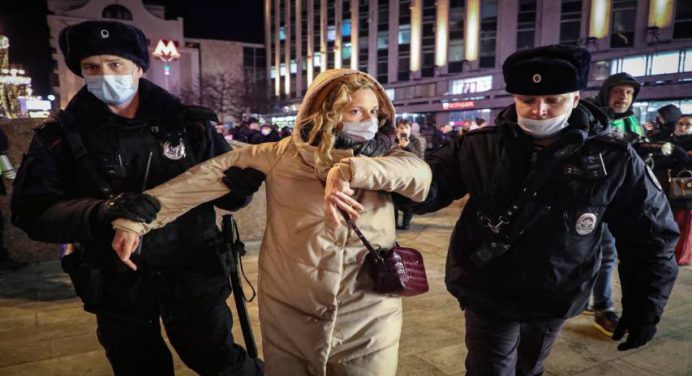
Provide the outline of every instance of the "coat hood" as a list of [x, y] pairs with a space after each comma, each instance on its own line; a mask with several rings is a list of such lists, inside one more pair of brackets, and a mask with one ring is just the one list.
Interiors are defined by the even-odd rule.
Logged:
[[[299, 130], [300, 126], [309, 114], [310, 110], [317, 102], [324, 101], [330, 92], [330, 84], [335, 81], [351, 75], [359, 75], [372, 83], [379, 101], [380, 106], [380, 110], [389, 123], [393, 122], [395, 117], [395, 109], [385, 90], [375, 78], [366, 73], [350, 69], [330, 69], [321, 73], [317, 76], [309, 87], [300, 106], [295, 121], [295, 130]], [[299, 146], [307, 145], [299, 131], [294, 131], [292, 135], [294, 142]]]
[[[610, 114], [609, 105], [609, 98], [612, 88], [619, 85], [628, 85], [634, 87], [634, 93], [632, 103], [636, 101], [638, 95], [641, 87], [641, 84], [632, 76], [627, 73], [623, 72], [609, 76], [601, 86], [599, 93], [596, 97], [594, 102], [607, 113]], [[616, 117], [630, 116], [631, 112], [632, 104], [630, 106], [625, 114], [622, 114]]]

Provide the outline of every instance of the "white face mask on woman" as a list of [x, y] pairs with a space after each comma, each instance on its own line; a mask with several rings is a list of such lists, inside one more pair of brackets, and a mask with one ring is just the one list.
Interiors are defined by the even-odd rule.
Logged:
[[343, 124], [342, 133], [357, 142], [367, 141], [373, 139], [375, 136], [379, 127], [378, 123], [376, 118], [372, 118], [362, 122], [344, 122]]
[[561, 115], [548, 119], [538, 120], [517, 116], [517, 122], [520, 128], [527, 134], [538, 139], [542, 139], [551, 137], [557, 134], [569, 125], [568, 120], [571, 113], [571, 108], [569, 111]]
[[110, 105], [120, 105], [131, 99], [136, 93], [137, 89], [134, 81], [133, 74], [127, 75], [103, 75], [85, 76], [84, 78], [87, 86], [87, 90], [103, 102]]

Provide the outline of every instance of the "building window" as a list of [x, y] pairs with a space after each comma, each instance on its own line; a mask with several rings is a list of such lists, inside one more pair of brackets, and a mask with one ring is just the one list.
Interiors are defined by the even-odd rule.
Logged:
[[497, 27], [497, 0], [481, 1], [481, 17], [480, 38], [479, 61], [479, 68], [491, 68], [495, 67], [495, 56]]
[[103, 18], [115, 19], [122, 20], [133, 20], [132, 13], [128, 9], [121, 5], [117, 4], [113, 4], [104, 8], [102, 14]]
[[452, 95], [472, 93], [482, 92], [491, 90], [492, 86], [492, 75], [484, 76], [466, 79], [456, 80], [451, 81], [451, 91], [450, 89]]
[[410, 25], [400, 25], [399, 28], [398, 39], [398, 43], [401, 44], [410, 44], [411, 32], [411, 30]]
[[394, 101], [395, 99], [395, 90], [393, 89], [385, 89], [385, 92], [388, 97], [391, 101]]
[[[665, 51], [642, 55], [638, 55], [614, 59], [607, 62], [596, 62], [593, 67], [597, 67], [602, 64], [609, 67], [610, 74], [626, 72], [633, 76], [643, 76], [679, 73], [692, 71], [692, 48], [685, 50], [681, 50]], [[601, 76], [597, 77], [592, 74], [593, 80], [603, 79]]]
[[653, 54], [651, 62], [651, 75], [677, 73], [679, 69], [678, 65], [680, 60], [680, 51], [667, 51]]
[[283, 26], [279, 27], [279, 40], [284, 41], [286, 39], [286, 35], [285, 28], [286, 27]]
[[634, 47], [634, 35], [636, 16], [637, 0], [612, 0], [612, 7], [611, 41], [610, 46], [612, 48]]
[[450, 0], [449, 23], [449, 32], [448, 73], [457, 73], [463, 71], [463, 65], [462, 61], [465, 59], [464, 50], [464, 24], [465, 0]]
[[535, 29], [536, 19], [536, 0], [520, 0], [519, 3], [518, 21], [517, 28], [518, 26], [517, 43], [517, 49], [530, 48], [534, 46]]
[[611, 61], [607, 60], [597, 61], [593, 62], [590, 72], [590, 81], [600, 81], [606, 79], [611, 73]]
[[692, 38], [692, 2], [681, 0], [676, 1], [674, 29], [673, 38], [679, 39], [684, 38]]
[[344, 45], [342, 47], [342, 60], [347, 60], [351, 58], [351, 44], [350, 42], [348, 43], [344, 43]]
[[388, 32], [386, 31], [379, 31], [377, 37], [377, 49], [380, 50], [387, 49], [388, 47]]
[[582, 2], [581, 0], [562, 0], [561, 22], [560, 31], [560, 43], [565, 44], [576, 44], [581, 36], [581, 24]]
[[692, 49], [687, 49], [684, 54], [683, 72], [692, 72]]

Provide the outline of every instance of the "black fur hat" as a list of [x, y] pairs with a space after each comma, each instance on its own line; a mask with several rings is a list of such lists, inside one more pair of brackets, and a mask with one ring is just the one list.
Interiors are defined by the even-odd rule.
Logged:
[[113, 55], [122, 57], [132, 61], [146, 71], [149, 66], [149, 59], [148, 42], [143, 32], [134, 26], [114, 21], [87, 21], [78, 24], [65, 27], [61, 32], [59, 38], [59, 46], [65, 58], [66, 64], [71, 71], [77, 75], [82, 76], [80, 62], [85, 58], [96, 55]]
[[591, 55], [585, 48], [568, 45], [549, 45], [515, 52], [506, 59], [503, 65], [503, 73], [507, 92], [514, 94], [529, 95], [549, 95], [560, 94], [577, 91], [587, 87]]

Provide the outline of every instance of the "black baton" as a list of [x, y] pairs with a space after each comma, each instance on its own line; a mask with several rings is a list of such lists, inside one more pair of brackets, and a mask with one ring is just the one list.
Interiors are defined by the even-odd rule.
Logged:
[[247, 352], [251, 358], [256, 359], [258, 354], [251, 326], [239, 273], [239, 262], [241, 257], [245, 254], [244, 243], [240, 240], [237, 225], [232, 215], [224, 215], [222, 219], [222, 229], [224, 241], [230, 250], [231, 263], [230, 268], [230, 279], [234, 298]]

